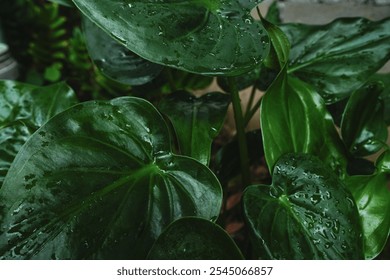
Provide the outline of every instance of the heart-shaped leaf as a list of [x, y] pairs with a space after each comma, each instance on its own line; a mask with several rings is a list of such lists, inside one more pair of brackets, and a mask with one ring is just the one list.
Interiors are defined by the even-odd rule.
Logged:
[[148, 256], [148, 259], [171, 260], [222, 260], [243, 259], [243, 256], [230, 236], [220, 227], [214, 223], [204, 219], [189, 217], [175, 221], [162, 233], [154, 244]]
[[352, 94], [345, 109], [341, 125], [341, 134], [344, 142], [350, 153], [356, 156], [366, 156], [374, 153], [378, 151], [383, 147], [388, 135], [387, 126], [384, 119], [383, 104], [379, 97], [381, 95], [383, 88], [381, 85], [374, 83], [370, 83]]
[[373, 22], [363, 18], [346, 18], [342, 19], [338, 19], [329, 24], [320, 26], [316, 25], [292, 24], [283, 25], [281, 27], [288, 37], [292, 46], [290, 53], [289, 71], [301, 79], [314, 86], [325, 100], [327, 104], [333, 103], [346, 97], [359, 88], [366, 82], [368, 78], [384, 65], [390, 58], [390, 18], [385, 19], [377, 22]]
[[104, 31], [86, 17], [83, 17], [83, 28], [86, 40], [86, 44], [91, 58], [103, 74], [112, 79], [123, 84], [132, 85], [142, 85], [154, 79], [162, 70], [163, 66], [153, 63], [142, 58], [130, 51], [128, 49], [112, 38]]
[[163, 99], [158, 108], [169, 118], [173, 125], [177, 135], [180, 149], [183, 154], [194, 158], [208, 166], [211, 153], [211, 145], [213, 140], [217, 135], [222, 126], [230, 100], [230, 95], [219, 93], [209, 93], [198, 98], [186, 92], [177, 92]]
[[139, 98], [124, 97], [105, 102], [93, 101], [77, 105], [54, 117], [31, 136], [18, 154], [10, 169], [0, 190], [0, 214], [1, 218], [0, 255], [5, 259], [111, 259], [144, 258], [154, 242], [165, 227], [173, 221], [184, 216], [196, 216], [215, 220], [220, 210], [222, 193], [220, 185], [214, 174], [207, 167], [192, 159], [171, 154], [170, 140], [167, 127], [162, 117], [150, 103]]
[[334, 126], [331, 115], [328, 112], [322, 99], [319, 95], [311, 86], [296, 78], [286, 74], [285, 67], [269, 88], [263, 98], [261, 106], [261, 123], [265, 155], [268, 166], [272, 170], [278, 158], [284, 154], [293, 152], [302, 153], [309, 153], [317, 156], [332, 168], [338, 175], [343, 176], [345, 174], [346, 162], [344, 147]]
[[85, 0], [73, 0], [77, 7], [94, 22], [132, 51], [151, 61], [195, 73], [218, 75], [237, 75], [247, 72], [259, 65], [268, 52], [268, 37], [260, 22], [256, 21], [251, 17], [250, 12], [261, 0], [248, 0], [214, 1], [209, 0], [195, 1], [143, 1], [109, 0], [105, 1]]
[[260, 185], [247, 187], [243, 199], [245, 214], [252, 232], [253, 244], [257, 254], [262, 258], [271, 259], [359, 259], [363, 258], [363, 243], [359, 215], [351, 193], [347, 190], [335, 174], [329, 169], [316, 157], [305, 154], [288, 154], [281, 157], [278, 161], [273, 172], [273, 182], [271, 186]]
[[43, 87], [38, 87], [13, 81], [0, 81], [0, 187], [9, 168], [17, 153], [33, 132], [41, 126], [49, 119], [77, 102], [76, 97], [72, 89], [68, 87], [65, 83], [59, 83], [51, 86]]

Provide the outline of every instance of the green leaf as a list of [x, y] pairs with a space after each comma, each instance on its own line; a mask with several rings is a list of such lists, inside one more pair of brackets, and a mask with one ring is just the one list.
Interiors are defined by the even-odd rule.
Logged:
[[44, 87], [38, 87], [13, 81], [0, 81], [0, 188], [9, 168], [17, 153], [33, 132], [41, 126], [53, 116], [66, 109], [77, 102], [77, 100], [73, 90], [64, 83], [60, 83]]
[[292, 47], [290, 54], [289, 71], [301, 79], [314, 86], [328, 104], [338, 101], [348, 96], [363, 85], [367, 79], [385, 64], [390, 59], [390, 18], [375, 22], [362, 18], [346, 18], [342, 19], [338, 19], [329, 24], [320, 26], [316, 25], [293, 24], [289, 24], [281, 26], [282, 30], [286, 33], [291, 43]]
[[366, 259], [373, 259], [382, 251], [388, 239], [390, 232], [390, 192], [387, 186], [388, 181], [386, 175], [386, 174], [379, 172], [370, 176], [354, 176], [346, 178], [346, 183], [352, 193], [357, 204], [362, 223], [364, 240], [364, 251]]
[[49, 0], [47, 1], [55, 3], [65, 6], [70, 7], [74, 7], [74, 2], [73, 4], [72, 0]]
[[384, 89], [381, 94], [380, 98], [383, 102], [384, 106], [384, 115], [385, 121], [387, 125], [390, 125], [390, 73], [385, 73], [387, 74], [380, 73], [382, 74], [375, 74], [371, 77], [369, 81], [372, 82], [379, 82], [383, 84], [384, 85]]
[[287, 154], [280, 158], [275, 167], [273, 174], [273, 182], [271, 186], [260, 185], [248, 187], [244, 193], [243, 199], [245, 215], [252, 233], [253, 243], [255, 249], [260, 258], [271, 259], [359, 259], [363, 258], [363, 246], [359, 216], [355, 203], [351, 194], [337, 177], [316, 157], [304, 154]]
[[382, 153], [382, 154], [378, 159], [376, 163], [376, 165], [378, 172], [389, 173], [390, 173], [390, 149], [388, 148], [386, 152]]
[[[236, 77], [237, 85], [237, 90], [241, 91], [247, 88], [256, 84], [260, 77], [260, 71], [261, 71], [260, 67], [258, 67], [253, 70], [249, 72], [242, 75]], [[230, 92], [231, 90], [229, 86], [229, 77], [224, 77], [222, 76], [217, 78], [217, 80], [218, 86], [226, 92]]]
[[110, 0], [106, 1], [84, 0], [73, 0], [77, 7], [90, 19], [132, 51], [148, 60], [168, 66], [200, 74], [223, 75], [238, 75], [249, 71], [258, 66], [268, 52], [268, 37], [261, 24], [251, 17], [250, 12], [261, 0], [244, 0], [222, 1], [201, 0], [191, 1], [142, 1]]
[[85, 35], [88, 51], [91, 58], [103, 74], [112, 79], [123, 84], [132, 85], [142, 85], [154, 79], [162, 70], [163, 66], [145, 60], [129, 50], [111, 37], [87, 18], [83, 16], [83, 28]]
[[0, 224], [0, 256], [5, 259], [140, 259], [145, 258], [153, 243], [168, 224], [177, 219], [186, 216], [196, 216], [215, 220], [219, 213], [222, 197], [221, 187], [214, 174], [205, 166], [190, 158], [172, 154], [167, 126], [158, 111], [149, 102], [133, 97], [125, 97], [107, 101], [95, 101], [79, 104], [54, 117], [37, 131], [20, 150], [8, 173], [0, 192]]
[[171, 84], [169, 84], [170, 88], [168, 89], [170, 93], [177, 90], [188, 90], [188, 91], [204, 89], [211, 85], [213, 81], [213, 77], [196, 74], [183, 71], [177, 69], [169, 68], [165, 68], [165, 72], [166, 78], [169, 78]]
[[218, 134], [223, 124], [230, 101], [230, 95], [219, 93], [209, 93], [198, 98], [186, 92], [177, 92], [163, 99], [158, 108], [166, 115], [172, 123], [178, 139], [180, 149], [182, 154], [195, 158], [205, 165], [209, 164], [211, 152], [211, 145], [213, 140]]
[[370, 83], [352, 94], [348, 102], [343, 115], [341, 126], [341, 133], [344, 143], [351, 154], [355, 156], [366, 156], [374, 153], [378, 151], [384, 146], [387, 139], [388, 133], [386, 124], [384, 120], [383, 104], [379, 98], [379, 97], [384, 87], [379, 84], [375, 83]]
[[345, 173], [346, 161], [344, 153], [344, 148], [342, 143], [333, 124], [331, 115], [327, 111], [323, 100], [316, 91], [312, 89], [309, 85], [298, 79], [286, 74], [285, 67], [271, 86], [270, 86], [262, 100], [261, 109], [261, 123], [266, 161], [271, 171], [279, 157], [287, 153], [295, 152], [300, 153], [308, 153], [318, 156], [324, 163], [328, 165], [341, 177]]
[[281, 29], [277, 26], [263, 18], [262, 17], [262, 22], [266, 30], [269, 35], [271, 43], [271, 49], [270, 54], [265, 61], [266, 66], [270, 68], [274, 68], [283, 69], [286, 65], [289, 57], [290, 47], [290, 43], [287, 37]]
[[243, 259], [243, 256], [230, 236], [220, 227], [214, 223], [200, 218], [189, 217], [175, 221], [162, 233], [154, 244], [148, 256], [148, 259], [169, 260], [222, 260]]
[[278, 1], [273, 1], [273, 3], [269, 6], [265, 19], [270, 22], [274, 24], [281, 24], [281, 20], [280, 13], [278, 5]]

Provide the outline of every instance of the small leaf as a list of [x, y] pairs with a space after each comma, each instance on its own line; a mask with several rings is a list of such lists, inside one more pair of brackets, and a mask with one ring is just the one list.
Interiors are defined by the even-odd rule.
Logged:
[[287, 37], [281, 29], [277, 26], [263, 18], [262, 17], [262, 22], [266, 30], [269, 35], [271, 43], [271, 50], [270, 54], [265, 61], [265, 64], [270, 68], [276, 68], [283, 69], [286, 65], [289, 58], [289, 54], [291, 46], [289, 41]]
[[359, 259], [363, 258], [363, 246], [359, 216], [355, 203], [351, 194], [344, 186], [334, 173], [329, 170], [318, 158], [304, 154], [288, 154], [281, 157], [276, 164], [273, 173], [273, 182], [271, 186], [260, 185], [247, 187], [243, 199], [245, 215], [252, 233], [253, 245], [259, 257], [267, 259]]
[[366, 259], [373, 259], [380, 253], [386, 244], [390, 233], [390, 192], [387, 186], [388, 181], [384, 173], [378, 173], [368, 176], [354, 176], [346, 178], [346, 184], [352, 193], [357, 205], [362, 222], [364, 241], [364, 251]]
[[83, 28], [85, 35], [88, 51], [91, 58], [103, 74], [112, 79], [123, 84], [130, 85], [142, 85], [154, 79], [162, 70], [163, 66], [145, 60], [129, 50], [111, 37], [104, 31], [87, 18], [83, 16]]
[[379, 172], [390, 173], [390, 151], [388, 148], [387, 151], [383, 153], [382, 154], [378, 159], [376, 164], [378, 171]]
[[384, 88], [380, 97], [380, 98], [383, 102], [384, 106], [384, 118], [387, 125], [390, 125], [390, 73], [385, 73], [387, 74], [380, 73], [382, 74], [376, 74], [371, 77], [369, 81], [372, 82], [378, 82], [383, 84]]
[[169, 260], [225, 260], [242, 259], [244, 258], [234, 242], [226, 232], [216, 224], [204, 219], [190, 217], [183, 218], [174, 222], [162, 233], [154, 244], [148, 256], [148, 259]]
[[54, 85], [43, 87], [38, 87], [13, 81], [0, 81], [0, 187], [9, 168], [17, 153], [33, 132], [41, 126], [53, 116], [66, 109], [77, 102], [77, 100], [73, 90], [64, 83], [59, 83]]
[[86, 16], [132, 51], [144, 58], [153, 62], [195, 73], [217, 75], [238, 75], [249, 71], [259, 65], [268, 52], [269, 44], [267, 35], [260, 23], [251, 17], [250, 12], [261, 0], [212, 1], [208, 0], [196, 1], [170, 1], [166, 0], [155, 2], [138, 0], [134, 1], [118, 0], [101, 1], [89, 0], [72, 0], [76, 5]]
[[163, 118], [151, 104], [144, 100], [132, 97], [126, 97], [107, 101], [93, 101], [76, 105], [51, 119], [30, 137], [15, 159], [0, 190], [0, 257], [4, 259], [135, 259], [145, 258], [153, 243], [168, 224], [183, 216], [196, 216], [214, 220], [218, 216], [222, 201], [221, 187], [215, 176], [207, 167], [192, 159], [172, 154], [168, 130]]
[[341, 134], [344, 142], [350, 153], [355, 156], [366, 156], [374, 153], [380, 150], [384, 145], [387, 139], [388, 133], [386, 124], [384, 120], [383, 108], [383, 104], [379, 98], [383, 88], [380, 84], [374, 83], [370, 83], [352, 94], [345, 109], [341, 125]]
[[362, 18], [346, 18], [342, 19], [338, 19], [326, 25], [318, 26], [319, 25], [287, 24], [280, 27], [285, 32], [291, 43], [292, 47], [290, 54], [289, 71], [304, 81], [314, 86], [328, 104], [336, 102], [348, 96], [363, 85], [369, 77], [382, 67], [390, 59], [390, 18], [375, 22]]
[[173, 125], [177, 135], [180, 149], [182, 154], [195, 158], [205, 165], [209, 164], [211, 152], [211, 146], [213, 139], [217, 136], [225, 118], [228, 106], [230, 103], [230, 95], [219, 93], [209, 93], [198, 98], [186, 92], [177, 92], [163, 99], [158, 108], [169, 118]]
[[388, 188], [388, 176], [390, 173], [390, 150], [387, 150], [379, 157], [376, 163], [376, 172], [369, 176], [357, 176], [347, 177], [345, 181], [353, 195], [357, 204], [363, 227], [365, 250], [365, 255], [366, 259], [372, 259], [378, 256], [386, 245], [388, 239], [390, 234], [390, 191]]
[[273, 1], [273, 3], [269, 6], [265, 19], [270, 22], [274, 24], [281, 24], [281, 20], [280, 13], [278, 5], [278, 1]]
[[315, 155], [319, 158], [340, 176], [345, 175], [346, 159], [343, 145], [334, 126], [331, 115], [327, 111], [323, 100], [319, 95], [312, 87], [300, 80], [286, 74], [284, 69], [269, 88], [263, 98], [261, 106], [261, 123], [265, 155], [268, 166], [272, 170], [278, 158], [287, 153], [295, 152], [300, 153], [307, 153]]
[[47, 1], [55, 3], [65, 6], [70, 7], [74, 7], [74, 2], [73, 4], [72, 0], [49, 0]]

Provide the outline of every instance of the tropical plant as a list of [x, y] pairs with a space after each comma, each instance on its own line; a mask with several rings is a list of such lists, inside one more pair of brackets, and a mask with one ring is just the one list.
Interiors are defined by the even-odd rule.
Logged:
[[[75, 92], [63, 82], [44, 86], [29, 85], [20, 81], [0, 81], [0, 255], [2, 259], [338, 259], [370, 259], [389, 256], [385, 250], [390, 230], [390, 193], [388, 187], [390, 168], [390, 150], [387, 144], [390, 105], [389, 74], [375, 74], [390, 59], [390, 18], [375, 22], [360, 18], [342, 18], [325, 25], [280, 24], [275, 5], [264, 19], [258, 9], [261, 0], [203, 1], [53, 0], [49, 7], [65, 5], [74, 12], [81, 11], [81, 22], [76, 21], [70, 42], [79, 46], [83, 43], [77, 24], [81, 25], [93, 67], [106, 82], [101, 83], [109, 94], [86, 96], [83, 90], [89, 90], [90, 75], [84, 74], [83, 83]], [[82, 55], [85, 49], [72, 48], [71, 57], [57, 56], [57, 46], [44, 42], [39, 49], [30, 46], [32, 59], [41, 59], [38, 50], [48, 50], [55, 57], [44, 63], [59, 61], [65, 68], [69, 59], [78, 73], [90, 71], [90, 62]], [[230, 103], [233, 107], [236, 133], [227, 143], [219, 137]], [[260, 131], [245, 132], [247, 124], [260, 108]], [[207, 88], [215, 77], [222, 90], [196, 96], [197, 90]], [[243, 113], [239, 91], [250, 86], [252, 95]], [[52, 15], [56, 27], [66, 22], [61, 15]], [[264, 97], [254, 103], [258, 88], [265, 91]], [[63, 76], [60, 68], [57, 76], [43, 74], [48, 81]], [[258, 181], [253, 174], [260, 169], [263, 175]], [[259, 20], [251, 16], [257, 9]]]

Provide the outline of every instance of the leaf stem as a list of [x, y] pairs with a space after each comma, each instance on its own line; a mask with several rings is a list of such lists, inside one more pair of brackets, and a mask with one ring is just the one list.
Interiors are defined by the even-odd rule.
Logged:
[[229, 87], [231, 92], [233, 108], [234, 112], [235, 123], [237, 132], [237, 136], [239, 147], [241, 170], [242, 182], [245, 188], [250, 184], [249, 161], [248, 150], [245, 132], [245, 125], [241, 106], [241, 102], [238, 91], [235, 77], [229, 77], [228, 79]]
[[245, 112], [244, 118], [246, 119], [252, 107], [254, 99], [256, 92], [256, 85], [255, 83], [252, 87], [250, 97], [248, 102], [247, 105]]
[[253, 116], [260, 107], [262, 99], [261, 97], [257, 102], [252, 108], [245, 116], [244, 123], [244, 124], [246, 127]]

